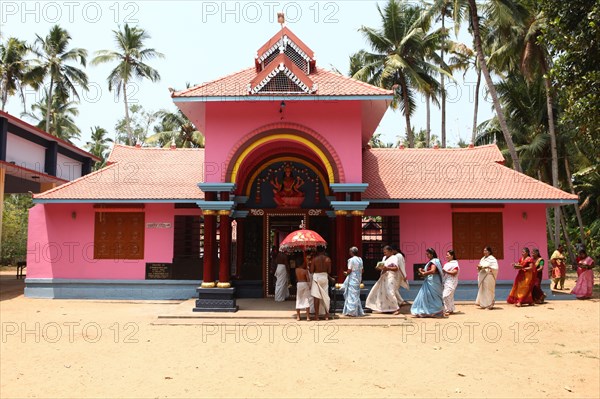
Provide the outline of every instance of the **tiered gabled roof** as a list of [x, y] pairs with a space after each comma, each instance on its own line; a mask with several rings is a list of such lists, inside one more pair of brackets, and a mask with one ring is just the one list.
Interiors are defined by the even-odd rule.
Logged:
[[284, 27], [283, 29], [268, 40], [257, 52], [255, 63], [257, 72], [261, 71], [272, 62], [272, 59], [281, 53], [285, 54], [289, 59], [293, 60], [295, 64], [307, 74], [312, 73], [316, 68], [316, 59], [313, 51], [303, 42], [288, 28]]
[[176, 102], [185, 102], [194, 97], [194, 101], [212, 101], [226, 97], [255, 98], [293, 95], [297, 99], [319, 97], [340, 97], [344, 99], [353, 100], [357, 99], [391, 101], [394, 92], [381, 88], [332, 72], [317, 68], [315, 53], [288, 28], [284, 27], [258, 49], [255, 59], [255, 66], [210, 82], [205, 83], [171, 94]]
[[248, 92], [252, 94], [265, 93], [300, 93], [309, 94], [317, 91], [317, 87], [308, 76], [317, 69], [313, 51], [306, 45], [285, 26], [281, 31], [268, 40], [258, 51], [255, 61], [257, 76], [249, 83]]

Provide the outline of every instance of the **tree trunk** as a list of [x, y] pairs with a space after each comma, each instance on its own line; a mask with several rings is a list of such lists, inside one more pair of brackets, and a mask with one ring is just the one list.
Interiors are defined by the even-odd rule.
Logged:
[[[559, 241], [557, 241], [552, 233], [551, 225], [552, 225], [550, 216], [549, 209], [547, 206], [545, 209], [546, 218], [546, 222], [548, 237], [550, 237], [551, 243], [551, 247], [553, 248], [557, 248], [558, 246]], [[538, 180], [542, 181], [541, 171], [539, 170], [538, 169], [537, 174]]]
[[408, 97], [407, 88], [407, 84], [403, 76], [400, 76], [400, 83], [403, 95], [405, 120], [406, 122], [407, 136], [409, 143], [409, 148], [414, 148], [415, 143], [414, 142], [414, 136], [411, 128], [410, 119], [410, 115], [411, 111]]
[[573, 253], [571, 242], [568, 233], [568, 231], [564, 216], [563, 215], [559, 208], [559, 215], [560, 222], [562, 225], [563, 231], [563, 235], [564, 235], [567, 248], [571, 262], [571, 266], [575, 264], [576, 258], [574, 254]]
[[[549, 131], [551, 146], [551, 156], [552, 186], [558, 188], [558, 165], [557, 144], [553, 112], [553, 100], [549, 78], [544, 77], [544, 82], [546, 93]], [[555, 240], [559, 239], [560, 232], [559, 219], [558, 217], [559, 207], [555, 205], [554, 209], [555, 217], [555, 225], [554, 232]]]
[[430, 126], [430, 117], [431, 119], [430, 112], [430, 94], [426, 92], [426, 143], [426, 147], [429, 148], [430, 146], [431, 131]]
[[521, 168], [514, 144], [505, 119], [504, 114], [499, 101], [497, 93], [489, 72], [481, 44], [481, 38], [479, 28], [479, 19], [477, 13], [477, 8], [475, 0], [468, 0], [472, 20], [474, 40], [476, 48], [475, 49], [480, 65], [481, 70], [485, 78], [487, 86], [491, 95], [498, 120], [502, 130], [507, 146], [510, 155], [513, 163], [513, 167], [516, 171], [521, 172]]
[[472, 127], [472, 141], [471, 139], [472, 144], [475, 144], [476, 138], [477, 128], [478, 106], [479, 98], [479, 94], [481, 79], [481, 71], [478, 67], [477, 72], [477, 78], [475, 91], [474, 104], [473, 129]]
[[51, 76], [49, 89], [47, 93], [47, 99], [46, 120], [46, 132], [50, 134], [50, 117], [52, 110], [51, 104], [52, 104], [53, 79], [53, 78], [52, 74]]
[[[578, 202], [574, 206], [579, 227], [580, 231], [580, 235], [581, 243], [585, 246], [586, 244], [585, 235], [582, 218]], [[565, 169], [567, 176], [568, 183], [572, 194], [576, 194], [574, 190], [570, 168], [567, 156], [564, 160], [565, 165]]]
[[[445, 81], [445, 77], [443, 73], [440, 74], [441, 96], [441, 147], [444, 148], [446, 147], [446, 102]], [[445, 6], [442, 12], [442, 32], [445, 36]], [[441, 55], [442, 67], [444, 62], [444, 53], [445, 39], [442, 43], [440, 53], [441, 51]]]
[[127, 82], [123, 82], [123, 92], [125, 108], [125, 119], [128, 138], [129, 143], [127, 144], [133, 147], [136, 143], [133, 142], [133, 134], [131, 129], [129, 113], [127, 95]]
[[6, 89], [5, 91], [5, 87], [8, 86], [4, 83], [5, 81], [4, 76], [1, 82], [0, 80], [1, 99], [1, 110], [4, 111], [5, 111], [5, 105], [7, 101], [8, 94], [8, 90]]

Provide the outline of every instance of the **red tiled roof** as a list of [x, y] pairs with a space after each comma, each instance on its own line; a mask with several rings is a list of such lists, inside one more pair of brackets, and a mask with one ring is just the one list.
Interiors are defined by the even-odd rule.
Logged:
[[[363, 181], [369, 185], [363, 196], [364, 200], [435, 201], [456, 201], [465, 200], [496, 201], [525, 200], [543, 202], [547, 200], [577, 201], [577, 195], [572, 195], [502, 165], [504, 159], [496, 144], [462, 149], [371, 149], [363, 152]], [[191, 200], [202, 200], [205, 194], [196, 186], [203, 180], [204, 149], [180, 149], [140, 148], [115, 145], [109, 159], [110, 166], [33, 197], [37, 200]]]
[[370, 184], [362, 197], [366, 200], [405, 200], [409, 201], [440, 200], [484, 200], [494, 201], [523, 200], [577, 200], [577, 196], [565, 192], [500, 164], [504, 160], [496, 144], [462, 149], [372, 149], [363, 152], [363, 182]]
[[196, 185], [203, 181], [204, 149], [180, 149], [140, 148], [125, 146], [116, 144], [108, 160], [110, 165], [102, 169], [53, 189], [34, 196], [36, 200], [57, 200], [62, 199], [85, 200], [170, 200], [187, 199], [200, 200], [204, 198], [203, 192]]
[[[306, 94], [298, 93], [298, 96], [308, 95], [325, 96], [391, 96], [393, 92], [333, 72], [322, 69], [318, 69], [309, 75], [310, 79], [318, 86], [316, 93]], [[250, 95], [248, 89], [249, 84], [256, 78], [257, 74], [255, 68], [248, 68], [224, 77], [211, 82], [205, 83], [173, 94], [172, 98], [201, 97], [235, 97], [246, 96], [250, 99], [255, 96], [258, 97], [262, 94]], [[277, 93], [268, 93], [261, 95], [275, 96]], [[289, 96], [289, 93], [281, 93], [281, 96]]]

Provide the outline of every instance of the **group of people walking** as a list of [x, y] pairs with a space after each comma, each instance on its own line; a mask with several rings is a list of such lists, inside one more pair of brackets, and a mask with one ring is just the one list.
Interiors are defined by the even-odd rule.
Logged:
[[[434, 248], [426, 248], [427, 263], [417, 271], [423, 278], [423, 283], [411, 307], [411, 314], [416, 317], [442, 317], [452, 315], [455, 311], [454, 295], [458, 285], [460, 267], [454, 250], [448, 250], [445, 255], [445, 264], [441, 262]], [[370, 291], [366, 299], [365, 307], [373, 311], [398, 315], [402, 306], [409, 304], [400, 294], [400, 288], [410, 289], [406, 272], [404, 255], [397, 247], [388, 245], [383, 248], [384, 257], [377, 267], [380, 271], [380, 277]], [[331, 271], [331, 259], [321, 251], [311, 260], [312, 278], [305, 264], [296, 269], [297, 288], [296, 307], [298, 320], [300, 320], [300, 310], [306, 310], [306, 320], [310, 319], [309, 312], [315, 312], [316, 321], [322, 315], [329, 319], [328, 275]], [[522, 249], [520, 259], [511, 265], [518, 271], [506, 302], [518, 306], [544, 303], [546, 296], [541, 287], [545, 262], [536, 247], [531, 251], [526, 247]], [[341, 286], [344, 296], [343, 315], [354, 317], [364, 316], [365, 312], [361, 303], [360, 294], [364, 266], [357, 247], [350, 247], [345, 279]], [[484, 309], [493, 309], [495, 302], [495, 290], [498, 271], [498, 263], [490, 246], [483, 248], [483, 255], [478, 265], [478, 292], [475, 304]], [[594, 262], [584, 249], [580, 249], [577, 261], [577, 283], [572, 292], [579, 299], [591, 298], [593, 289], [593, 272]], [[554, 289], [563, 289], [566, 270], [563, 247], [559, 246], [550, 259], [552, 267], [551, 276], [554, 282]], [[287, 279], [286, 287], [276, 286], [276, 300], [280, 299], [287, 288]], [[276, 274], [278, 281], [284, 278], [282, 274], [277, 274], [280, 268], [278, 264]]]

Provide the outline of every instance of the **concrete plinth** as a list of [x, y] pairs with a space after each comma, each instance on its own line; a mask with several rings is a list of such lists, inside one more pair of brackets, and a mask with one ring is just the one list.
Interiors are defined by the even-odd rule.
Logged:
[[196, 301], [196, 305], [193, 309], [194, 312], [238, 312], [238, 307], [236, 303], [236, 288], [204, 288], [198, 287], [196, 290], [198, 294], [198, 298]]

